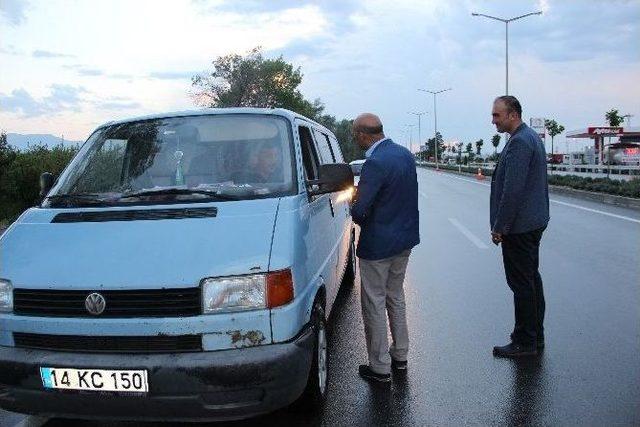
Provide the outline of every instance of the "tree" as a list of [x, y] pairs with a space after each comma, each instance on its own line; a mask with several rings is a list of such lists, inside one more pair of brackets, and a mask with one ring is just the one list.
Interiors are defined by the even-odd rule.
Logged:
[[213, 61], [214, 70], [210, 74], [197, 75], [192, 78], [193, 96], [195, 104], [210, 107], [243, 107], [286, 108], [310, 118], [327, 127], [337, 138], [346, 162], [364, 157], [364, 152], [352, 141], [352, 120], [338, 120], [333, 116], [324, 113], [325, 107], [319, 98], [311, 102], [306, 100], [298, 88], [302, 81], [303, 75], [300, 68], [286, 62], [281, 55], [276, 59], [265, 59], [262, 55], [260, 47], [255, 47], [244, 56], [233, 54], [219, 57]]
[[564, 126], [559, 124], [554, 120], [545, 119], [545, 124], [544, 124], [547, 131], [551, 137], [552, 141], [551, 148], [551, 152], [553, 155], [554, 151], [554, 137], [559, 134], [563, 132], [566, 128]]
[[620, 126], [623, 122], [624, 121], [624, 117], [620, 115], [618, 110], [616, 109], [611, 109], [611, 110], [605, 113], [605, 117], [611, 127], [616, 127]]
[[[437, 152], [438, 158], [440, 158], [442, 153], [443, 153], [445, 148], [443, 138], [439, 131], [438, 133], [437, 131], [435, 139], [437, 139]], [[431, 138], [427, 140], [427, 156], [432, 156], [434, 153], [434, 138]]]
[[476, 154], [479, 156], [481, 153], [481, 149], [483, 145], [483, 139], [480, 139], [475, 142], [476, 150]]
[[[473, 143], [470, 142], [465, 145], [465, 153], [467, 154], [463, 161], [464, 165], [470, 163], [468, 162], [473, 160]], [[462, 145], [461, 143], [461, 149], [463, 144]]]
[[298, 89], [303, 77], [300, 67], [294, 68], [292, 64], [286, 62], [281, 56], [276, 59], [265, 59], [262, 55], [260, 47], [256, 47], [244, 56], [233, 54], [219, 57], [212, 62], [214, 69], [210, 74], [197, 75], [192, 77], [193, 97], [196, 104], [208, 107], [243, 107], [286, 108], [314, 119], [322, 115], [325, 106], [317, 99], [313, 102], [307, 101]]
[[501, 138], [500, 134], [495, 134], [492, 138], [491, 142], [494, 147], [494, 154], [497, 154], [497, 149], [500, 143]]

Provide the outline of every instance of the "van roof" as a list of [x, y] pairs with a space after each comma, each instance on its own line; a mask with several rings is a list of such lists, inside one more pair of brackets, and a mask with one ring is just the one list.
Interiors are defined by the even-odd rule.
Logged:
[[207, 108], [195, 110], [188, 110], [160, 113], [123, 119], [107, 122], [99, 126], [98, 129], [103, 127], [112, 125], [138, 121], [166, 118], [210, 115], [233, 114], [259, 114], [279, 116], [288, 118], [292, 121], [297, 118], [310, 122], [326, 130], [324, 126], [304, 116], [289, 110], [281, 108], [266, 108], [244, 107], [236, 107], [234, 108]]

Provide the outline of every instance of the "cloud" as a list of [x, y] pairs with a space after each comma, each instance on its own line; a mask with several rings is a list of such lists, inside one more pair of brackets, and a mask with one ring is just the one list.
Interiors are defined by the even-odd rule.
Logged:
[[326, 0], [322, 1], [312, 0], [272, 0], [268, 1], [260, 0], [228, 0], [220, 2], [214, 4], [210, 4], [203, 0], [193, 0], [193, 4], [201, 11], [208, 14], [212, 14], [229, 13], [241, 15], [245, 17], [256, 15], [271, 15], [275, 17], [280, 14], [293, 10], [297, 10], [312, 7], [320, 9], [322, 13], [331, 24], [331, 31], [326, 35], [335, 35], [342, 34], [351, 30], [355, 27], [351, 18], [361, 7], [356, 0]]
[[128, 102], [123, 102], [111, 101], [113, 102], [95, 103], [96, 107], [97, 107], [103, 110], [117, 110], [136, 109], [142, 106], [140, 103], [132, 101]]
[[50, 95], [45, 97], [39, 101], [35, 99], [23, 88], [13, 90], [10, 95], [0, 94], [0, 110], [21, 114], [25, 117], [36, 117], [48, 114], [56, 114], [65, 111], [79, 111], [82, 100], [80, 95], [87, 92], [84, 88], [58, 84], [50, 85], [51, 91]]
[[0, 47], [0, 54], [12, 55], [13, 56], [19, 56], [23, 54], [13, 46], [11, 45], [6, 46], [8, 47]]
[[63, 67], [68, 69], [75, 70], [79, 75], [84, 76], [101, 76], [105, 74], [105, 72], [101, 70], [87, 67], [83, 65], [75, 64], [71, 65], [63, 65]]
[[72, 55], [59, 53], [42, 50], [37, 50], [33, 51], [32, 56], [36, 58], [73, 58], [76, 56]]
[[26, 22], [26, 16], [25, 12], [28, 8], [29, 4], [26, 0], [2, 0], [0, 3], [0, 16], [2, 16], [12, 25], [16, 26]]
[[195, 75], [200, 73], [193, 71], [182, 72], [180, 71], [169, 71], [167, 72], [153, 72], [149, 74], [150, 79], [151, 78], [165, 80], [190, 80]]

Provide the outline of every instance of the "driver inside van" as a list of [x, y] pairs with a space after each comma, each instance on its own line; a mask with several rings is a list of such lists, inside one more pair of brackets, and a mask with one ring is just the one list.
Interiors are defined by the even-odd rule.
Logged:
[[271, 142], [261, 145], [256, 154], [256, 164], [252, 169], [243, 171], [239, 176], [235, 177], [234, 181], [238, 182], [257, 183], [270, 183], [283, 181], [282, 154], [282, 150], [279, 143]]

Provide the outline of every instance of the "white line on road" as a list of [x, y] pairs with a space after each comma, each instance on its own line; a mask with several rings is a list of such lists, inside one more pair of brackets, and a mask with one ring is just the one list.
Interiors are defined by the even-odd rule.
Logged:
[[[557, 200], [550, 198], [550, 202], [590, 212], [612, 217], [636, 223], [640, 223], [640, 220], [625, 216], [621, 215], [614, 214], [607, 212], [595, 209], [585, 207]], [[448, 177], [471, 183], [482, 185], [490, 187], [490, 184], [480, 182], [447, 174]]]
[[604, 215], [637, 223], [640, 223], [640, 220], [620, 215], [610, 213], [577, 205], [572, 204], [551, 199], [551, 202], [574, 208], [583, 210]]
[[489, 247], [485, 244], [469, 230], [461, 224], [454, 218], [449, 218], [449, 221], [465, 236], [476, 246], [480, 249], [486, 249]]

